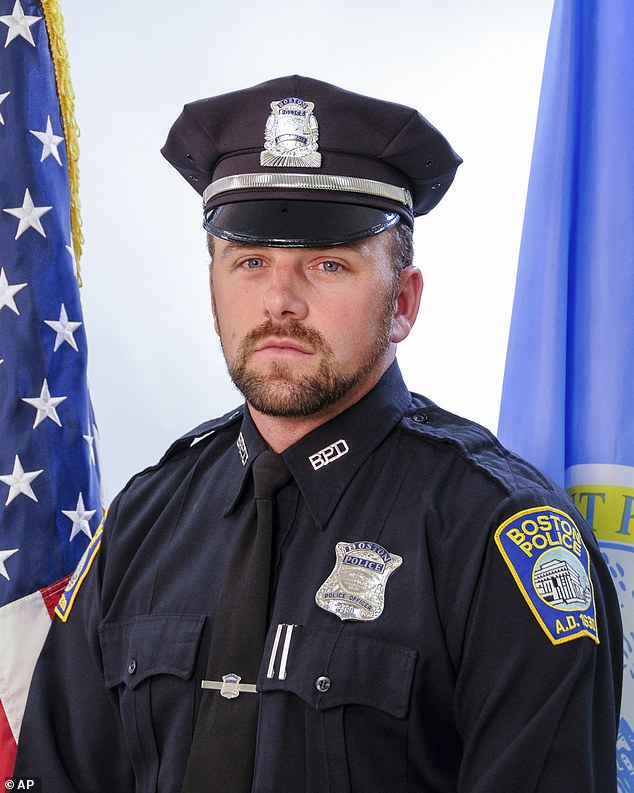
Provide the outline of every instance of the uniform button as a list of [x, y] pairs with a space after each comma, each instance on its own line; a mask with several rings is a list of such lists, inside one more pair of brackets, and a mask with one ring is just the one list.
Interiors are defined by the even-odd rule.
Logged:
[[423, 424], [428, 422], [428, 418], [427, 414], [423, 413], [419, 414], [414, 414], [413, 419], [416, 423], [420, 423]]
[[135, 674], [135, 673], [137, 669], [137, 663], [135, 659], [131, 659], [129, 662], [128, 667], [128, 673], [131, 675]]
[[331, 686], [331, 679], [325, 676], [321, 676], [316, 679], [315, 684], [316, 689], [321, 693], [325, 693], [329, 690]]

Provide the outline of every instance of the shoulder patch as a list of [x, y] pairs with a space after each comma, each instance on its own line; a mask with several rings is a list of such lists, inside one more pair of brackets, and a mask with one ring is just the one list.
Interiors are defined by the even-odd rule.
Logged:
[[517, 513], [503, 523], [495, 532], [495, 541], [526, 602], [552, 644], [559, 644], [587, 635], [598, 644], [594, 595], [590, 572], [590, 560], [580, 532], [572, 518], [564, 512], [549, 506], [542, 506]]
[[103, 521], [102, 521], [92, 538], [69, 581], [55, 609], [55, 613], [63, 622], [67, 621], [79, 589], [90, 569], [100, 547], [103, 531]]

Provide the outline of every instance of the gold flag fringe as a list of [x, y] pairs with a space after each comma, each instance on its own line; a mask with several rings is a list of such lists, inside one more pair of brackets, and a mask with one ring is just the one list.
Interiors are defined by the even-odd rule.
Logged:
[[76, 277], [79, 286], [82, 286], [80, 263], [84, 238], [82, 233], [79, 194], [79, 171], [78, 167], [79, 149], [79, 131], [74, 114], [74, 93], [70, 76], [69, 59], [64, 36], [64, 20], [57, 0], [42, 0], [42, 5], [54, 67], [66, 145], [70, 188], [70, 214], [72, 245], [74, 253]]

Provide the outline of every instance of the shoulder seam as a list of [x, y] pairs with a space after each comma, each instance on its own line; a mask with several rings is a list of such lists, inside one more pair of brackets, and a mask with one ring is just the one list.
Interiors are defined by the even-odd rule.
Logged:
[[[407, 415], [402, 418], [401, 425], [405, 432], [426, 440], [435, 445], [445, 444], [455, 450], [467, 463], [480, 471], [510, 494], [519, 489], [533, 485], [537, 485], [552, 491], [554, 487], [552, 482], [540, 471], [523, 459], [504, 447], [492, 432], [485, 427], [444, 410], [433, 403], [425, 399], [416, 413], [424, 416], [424, 422]], [[462, 431], [464, 438], [460, 437]]]

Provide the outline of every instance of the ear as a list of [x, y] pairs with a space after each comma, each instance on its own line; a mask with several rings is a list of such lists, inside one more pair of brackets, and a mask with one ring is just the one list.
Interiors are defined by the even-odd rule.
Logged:
[[391, 342], [398, 343], [404, 340], [409, 334], [417, 318], [423, 287], [422, 272], [416, 267], [412, 265], [402, 269], [397, 297], [391, 337]]
[[215, 331], [218, 336], [220, 336], [219, 326], [218, 321], [217, 315], [217, 311], [214, 294], [213, 277], [213, 267], [211, 264], [209, 267], [209, 283], [212, 313]]

